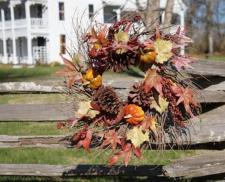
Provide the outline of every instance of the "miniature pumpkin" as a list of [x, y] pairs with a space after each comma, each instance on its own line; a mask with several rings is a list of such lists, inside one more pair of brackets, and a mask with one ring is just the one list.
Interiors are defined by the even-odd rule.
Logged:
[[143, 53], [140, 58], [140, 60], [146, 63], [150, 63], [155, 61], [157, 54], [155, 51], [150, 51], [146, 53]]
[[94, 77], [93, 71], [90, 67], [83, 76], [83, 82], [87, 82], [90, 88], [95, 89], [99, 88], [102, 84], [102, 76], [100, 75], [96, 75], [98, 76]]
[[102, 84], [102, 77], [103, 76], [99, 75], [98, 76], [91, 80], [89, 86], [91, 87], [89, 88], [95, 89], [99, 88]]
[[125, 117], [123, 118], [126, 118], [128, 123], [136, 125], [137, 124], [143, 121], [144, 119], [144, 112], [142, 108], [134, 104], [130, 104], [124, 107], [124, 113]]

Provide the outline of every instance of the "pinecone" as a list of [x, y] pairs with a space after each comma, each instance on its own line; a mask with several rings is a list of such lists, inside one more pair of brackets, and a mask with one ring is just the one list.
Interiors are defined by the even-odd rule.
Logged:
[[153, 100], [153, 93], [151, 92], [146, 93], [144, 90], [143, 83], [144, 82], [137, 82], [139, 83], [135, 83], [132, 87], [131, 91], [129, 92], [128, 99], [129, 103], [132, 103], [138, 105], [142, 107], [148, 107], [148, 109], [150, 105]]
[[108, 86], [101, 86], [98, 90], [93, 93], [92, 100], [92, 104], [96, 105], [99, 109], [102, 112], [106, 112], [107, 114], [118, 115], [120, 108], [121, 110], [122, 102], [115, 91], [114, 91], [112, 87]]

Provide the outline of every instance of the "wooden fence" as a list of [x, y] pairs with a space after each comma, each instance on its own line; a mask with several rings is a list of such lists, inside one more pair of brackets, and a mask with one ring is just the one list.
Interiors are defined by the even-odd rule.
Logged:
[[[190, 126], [190, 134], [181, 136], [177, 141], [181, 146], [188, 145], [193, 147], [204, 148], [209, 147], [212, 151], [205, 154], [195, 156], [175, 161], [171, 164], [164, 166], [153, 166], [149, 165], [135, 166], [115, 166], [111, 168], [101, 165], [77, 165], [73, 166], [55, 165], [25, 164], [0, 164], [0, 176], [34, 176], [57, 177], [62, 177], [100, 175], [105, 176], [105, 175], [143, 176], [177, 178], [193, 178], [206, 177], [218, 175], [225, 177], [225, 151], [221, 151], [213, 150], [213, 146], [217, 144], [223, 149], [225, 142], [225, 105], [222, 104], [225, 103], [225, 64], [221, 62], [209, 62], [205, 62], [195, 63], [194, 70], [188, 70], [188, 72], [193, 74], [195, 80], [204, 88], [198, 94], [198, 100], [202, 103], [206, 104], [211, 103], [217, 103], [218, 107], [203, 114], [198, 118], [193, 119], [193, 126]], [[26, 122], [31, 121], [35, 122], [50, 121], [54, 122], [67, 119], [73, 116], [75, 105], [71, 103], [59, 104], [40, 104], [28, 105], [24, 104], [10, 105], [0, 105], [0, 122], [22, 121]], [[0, 135], [0, 148], [35, 147], [60, 148], [67, 148], [72, 146], [68, 140], [69, 136], [12, 136]], [[19, 93], [49, 93], [53, 94], [62, 92], [62, 88], [58, 86], [54, 87], [48, 85], [33, 83], [27, 83], [0, 83], [0, 93], [4, 94]], [[122, 83], [115, 81], [107, 84], [109, 84], [116, 88], [123, 95], [127, 92], [131, 82]], [[214, 82], [202, 81], [203, 75]], [[170, 144], [171, 142], [168, 138], [166, 143]], [[200, 117], [201, 122], [198, 121]]]

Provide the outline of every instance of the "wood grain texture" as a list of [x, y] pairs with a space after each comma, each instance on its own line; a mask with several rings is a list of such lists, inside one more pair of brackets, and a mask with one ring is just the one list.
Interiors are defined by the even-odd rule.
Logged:
[[[177, 135], [176, 141], [172, 140], [171, 141], [171, 137], [167, 136], [165, 142], [169, 144], [175, 143], [179, 145], [191, 145], [193, 146], [199, 144], [213, 143], [220, 142], [225, 142], [225, 105], [222, 106], [217, 108], [213, 110], [203, 114], [196, 118], [192, 119], [192, 123], [185, 132], [178, 136]], [[49, 147], [70, 147], [66, 137], [67, 136], [20, 136], [22, 137], [16, 136], [0, 136], [0, 148], [3, 147], [48, 147], [48, 144], [50, 144]]]
[[8, 82], [4, 83], [0, 83], [0, 93], [35, 93], [60, 93], [64, 91], [63, 87], [59, 86], [45, 85], [44, 82], [42, 84], [34, 82]]
[[0, 135], [0, 148], [10, 148], [27, 147], [31, 147], [52, 148], [60, 148], [70, 146], [70, 142], [68, 141], [67, 136], [14, 136]]
[[110, 168], [104, 165], [79, 165], [69, 166], [57, 165], [35, 164], [0, 164], [0, 176], [28, 176], [51, 177], [61, 177], [84, 176], [118, 176], [116, 175], [123, 176], [158, 176], [162, 175], [162, 166], [151, 165], [133, 166], [130, 165], [126, 167], [124, 166], [114, 166]]
[[192, 69], [188, 69], [184, 71], [188, 73], [191, 74], [201, 75], [208, 76], [218, 76], [225, 77], [225, 62], [221, 61], [214, 61], [204, 60], [201, 60], [197, 61], [191, 65], [194, 68]]
[[185, 178], [202, 177], [219, 174], [225, 174], [225, 151], [221, 151], [217, 152], [214, 151], [207, 154], [204, 154], [191, 157], [184, 158], [173, 163], [169, 165], [163, 167], [164, 172], [166, 176], [171, 177], [181, 177]]
[[64, 104], [28, 104], [8, 105], [0, 105], [0, 121], [55, 121], [66, 120], [72, 117], [74, 117], [74, 112], [77, 108], [76, 103], [72, 104], [73, 103], [68, 103]]
[[183, 130], [185, 131], [183, 133], [179, 135], [173, 140], [168, 135], [166, 138], [166, 143], [170, 144], [173, 143], [180, 145], [194, 145], [210, 143], [223, 142], [225, 141], [225, 105], [222, 106], [217, 108], [201, 115], [192, 119], [190, 123], [190, 124], [187, 125], [187, 130]]
[[205, 90], [208, 91], [224, 91], [225, 93], [225, 82], [224, 81], [218, 84], [212, 85], [206, 88]]

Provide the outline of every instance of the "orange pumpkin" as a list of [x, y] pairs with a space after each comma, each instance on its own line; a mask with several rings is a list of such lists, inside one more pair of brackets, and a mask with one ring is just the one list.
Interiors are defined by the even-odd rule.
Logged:
[[136, 125], [137, 124], [143, 121], [144, 119], [144, 112], [142, 108], [134, 104], [128, 104], [130, 105], [126, 105], [124, 108], [124, 113], [125, 117], [123, 118], [126, 118], [128, 123]]
[[140, 58], [141, 60], [142, 61], [146, 63], [150, 63], [155, 61], [157, 54], [155, 51], [150, 51], [146, 53], [143, 53]]

